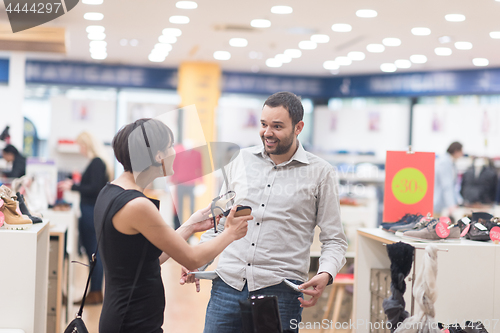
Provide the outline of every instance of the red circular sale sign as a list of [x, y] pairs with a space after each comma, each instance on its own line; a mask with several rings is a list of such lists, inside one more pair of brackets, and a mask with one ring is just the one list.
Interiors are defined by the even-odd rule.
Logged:
[[496, 241], [500, 241], [500, 227], [496, 226], [492, 228], [489, 233], [490, 237], [491, 240]]
[[438, 236], [438, 237], [443, 238], [443, 239], [448, 237], [450, 233], [450, 231], [448, 228], [448, 224], [444, 222], [440, 222], [436, 225], [436, 229], [435, 229]]

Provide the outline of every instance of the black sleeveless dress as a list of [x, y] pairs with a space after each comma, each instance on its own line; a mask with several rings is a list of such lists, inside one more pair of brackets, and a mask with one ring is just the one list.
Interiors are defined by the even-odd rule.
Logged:
[[[163, 332], [162, 328], [165, 305], [165, 293], [160, 271], [159, 258], [162, 252], [145, 238], [142, 234], [132, 235], [123, 234], [114, 228], [111, 219], [127, 202], [139, 197], [147, 197], [142, 193], [135, 190], [125, 190], [118, 186], [108, 183], [100, 192], [95, 206], [94, 217], [97, 238], [99, 237], [104, 224], [104, 231], [99, 247], [99, 252], [103, 262], [105, 279], [105, 290], [104, 299], [99, 326], [99, 333], [124, 333], [128, 332], [141, 333], [152, 333]], [[126, 314], [125, 314], [127, 303], [145, 244], [148, 243], [145, 260], [135, 288]], [[112, 203], [107, 219], [103, 222], [105, 210]], [[155, 204], [159, 209], [159, 201], [151, 199]], [[117, 199], [111, 203], [113, 197]]]

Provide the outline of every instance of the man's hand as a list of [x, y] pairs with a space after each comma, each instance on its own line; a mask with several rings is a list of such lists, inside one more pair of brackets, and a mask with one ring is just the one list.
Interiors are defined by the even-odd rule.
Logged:
[[[301, 291], [306, 295], [312, 296], [312, 298], [307, 301], [300, 297], [297, 299], [301, 302], [301, 307], [311, 307], [315, 305], [325, 289], [326, 285], [327, 285], [330, 278], [330, 274], [326, 272], [322, 272], [303, 284], [298, 287], [301, 289], [305, 289]], [[313, 290], [306, 290], [306, 288], [313, 286]]]
[[[188, 275], [189, 272], [191, 272], [184, 267], [182, 267], [181, 270], [181, 275], [180, 284], [183, 285], [186, 283], [193, 283], [193, 281], [196, 285], [196, 291], [199, 292], [200, 292], [200, 284], [199, 279], [195, 278], [194, 275]], [[198, 271], [197, 269], [193, 271]]]

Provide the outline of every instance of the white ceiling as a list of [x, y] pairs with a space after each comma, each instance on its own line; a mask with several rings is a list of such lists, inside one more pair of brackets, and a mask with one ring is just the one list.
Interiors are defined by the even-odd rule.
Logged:
[[[197, 0], [198, 8], [190, 10], [175, 8], [176, 0], [105, 0], [102, 5], [87, 5], [80, 2], [74, 10], [46, 25], [63, 26], [67, 28], [69, 45], [67, 55], [30, 54], [28, 58], [45, 59], [64, 59], [100, 63], [176, 67], [184, 61], [210, 61], [219, 62], [223, 70], [249, 72], [257, 70], [263, 73], [314, 75], [333, 75], [322, 67], [325, 60], [333, 60], [338, 56], [346, 56], [349, 51], [363, 51], [366, 55], [365, 60], [353, 62], [352, 66], [341, 66], [338, 75], [381, 73], [380, 67], [381, 63], [392, 63], [398, 59], [407, 59], [414, 54], [427, 55], [428, 62], [424, 64], [414, 64], [408, 69], [398, 69], [398, 72], [477, 68], [472, 63], [473, 58], [488, 58], [490, 67], [500, 67], [500, 39], [489, 38], [490, 31], [500, 31], [500, 2], [492, 0], [302, 0], [259, 1], [227, 0]], [[313, 33], [328, 34], [331, 42], [321, 44], [314, 50], [302, 50], [302, 57], [278, 68], [270, 68], [265, 65], [266, 58], [271, 58], [289, 48], [297, 48], [300, 41], [309, 39]], [[178, 27], [183, 32], [163, 63], [153, 63], [148, 60], [148, 55], [158, 41], [163, 29], [169, 27]], [[89, 42], [85, 28], [92, 23], [105, 26], [108, 58], [103, 61], [92, 60], [89, 51]], [[250, 27], [250, 21], [257, 18], [270, 19], [272, 27], [250, 31], [215, 31], [215, 25], [234, 25]], [[387, 47], [383, 53], [378, 54], [366, 52], [366, 45], [373, 43], [381, 43], [385, 37], [395, 37], [403, 40], [400, 47]], [[273, 5], [287, 5], [293, 7], [293, 13], [286, 15], [272, 14], [270, 10]], [[187, 15], [191, 22], [183, 26], [169, 23], [169, 17], [173, 15]], [[229, 46], [229, 38], [242, 37], [248, 39], [248, 47], [238, 48]], [[360, 9], [375, 9], [378, 13], [377, 18], [358, 18], [355, 13]], [[348, 33], [332, 32], [331, 27], [335, 23], [348, 23], [354, 28]], [[99, 22], [83, 20], [85, 12], [102, 12], [105, 18]], [[218, 61], [213, 58], [213, 53], [218, 50], [231, 51], [231, 60]], [[413, 36], [410, 30], [415, 27], [428, 27], [433, 32], [428, 36]], [[463, 22], [447, 22], [444, 17], [452, 13], [464, 14], [467, 19]], [[474, 43], [471, 50], [457, 50], [452, 44], [456, 41], [466, 41]], [[452, 56], [437, 56], [434, 52], [435, 47], [450, 47], [453, 51]], [[139, 40], [138, 46], [120, 46], [122, 38]], [[0, 5], [0, 22], [7, 22], [3, 1]], [[452, 43], [442, 44], [437, 39], [442, 36], [451, 36]], [[253, 51], [261, 53], [262, 59], [250, 59], [249, 54]]]

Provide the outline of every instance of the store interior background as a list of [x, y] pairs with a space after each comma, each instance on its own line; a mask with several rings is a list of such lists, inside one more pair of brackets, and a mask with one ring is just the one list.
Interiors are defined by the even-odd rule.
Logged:
[[[499, 30], [500, 1], [489, 0], [480, 2], [443, 0], [439, 2], [418, 0], [378, 2], [368, 1], [331, 2], [290, 0], [270, 3], [265, 1], [239, 3], [236, 9], [233, 1], [199, 2], [197, 9], [178, 9], [175, 2], [106, 1], [100, 5], [80, 4], [70, 12], [45, 26], [65, 29], [65, 53], [47, 53], [30, 50], [30, 42], [21, 50], [6, 49], [8, 31], [0, 30], [0, 130], [10, 125], [11, 143], [22, 151], [34, 165], [53, 161], [59, 180], [70, 174], [84, 170], [89, 160], [79, 155], [76, 145], [61, 144], [61, 140], [74, 140], [81, 131], [88, 131], [105, 143], [112, 158], [110, 143], [118, 128], [139, 118], [156, 117], [186, 104], [177, 88], [178, 67], [187, 62], [215, 64], [221, 72], [219, 98], [213, 111], [215, 140], [236, 143], [242, 148], [262, 143], [258, 134], [260, 114], [264, 100], [275, 91], [290, 90], [303, 98], [305, 129], [298, 137], [307, 150], [323, 158], [338, 168], [342, 206], [342, 221], [349, 240], [348, 256], [353, 260], [356, 228], [375, 227], [381, 222], [385, 157], [388, 150], [430, 152], [443, 155], [451, 141], [461, 141], [465, 155], [457, 162], [458, 172], [463, 173], [471, 166], [473, 157], [490, 158], [498, 170], [500, 166], [500, 48], [499, 35], [490, 34]], [[198, 332], [202, 323], [210, 285], [204, 282], [202, 286], [205, 292], [200, 296], [177, 285], [178, 267], [169, 262], [164, 273], [168, 280], [166, 325], [174, 332]], [[312, 34], [329, 35], [328, 43], [318, 43], [316, 50], [301, 49], [302, 56], [278, 68], [268, 67], [265, 61], [289, 49], [299, 49], [298, 42], [311, 39]], [[151, 62], [148, 57], [164, 28], [180, 28], [183, 32], [163, 62]], [[106, 27], [107, 57], [101, 60], [91, 59], [86, 29], [87, 25], [102, 25]], [[203, 207], [217, 193], [221, 181], [220, 172], [205, 176], [207, 186], [197, 198], [196, 209]], [[365, 53], [365, 59], [337, 69], [326, 69], [323, 64], [353, 51]], [[162, 213], [167, 223], [172, 224], [171, 187], [155, 183], [158, 196], [163, 199]], [[399, 68], [393, 73], [383, 73], [380, 65], [410, 58], [414, 54], [427, 55], [424, 63], [412, 62], [410, 68]], [[146, 79], [141, 83], [123, 83], [117, 77], [121, 68], [141, 71]], [[367, 52], [367, 44], [381, 44], [383, 38], [401, 39], [400, 46], [385, 46], [384, 53]], [[182, 123], [173, 115], [171, 128], [176, 132], [189, 132], [189, 122]], [[293, 13], [281, 15], [269, 12], [272, 5], [285, 5], [293, 7]], [[258, 18], [270, 19], [271, 28], [251, 28], [250, 21]], [[356, 17], [356, 11], [365, 8], [375, 9], [379, 16], [371, 18]], [[88, 11], [103, 12], [103, 21], [87, 21], [82, 18]], [[168, 22], [171, 15], [187, 15], [191, 22], [183, 25]], [[347, 23], [352, 24], [352, 32], [332, 32], [332, 24]], [[236, 37], [248, 39], [248, 47], [230, 47], [229, 40]], [[194, 305], [197, 320], [177, 320], [183, 309], [187, 314]], [[429, 27], [432, 32], [427, 36], [417, 36], [411, 33], [413, 27]], [[444, 15], [456, 13], [466, 15], [464, 22], [448, 22]], [[231, 51], [230, 60], [214, 60], [215, 51]], [[75, 72], [80, 68], [90, 74], [76, 78], [64, 74], [65, 69]], [[9, 28], [3, 2], [0, 6], [0, 24]], [[305, 313], [312, 318], [321, 317], [323, 308], [319, 306]], [[74, 294], [78, 298], [86, 276], [83, 270]], [[455, 42], [472, 42], [472, 50], [457, 49]], [[451, 56], [439, 56], [434, 49], [442, 47], [450, 48]], [[85, 316], [96, 318], [100, 309], [89, 307]], [[473, 59], [488, 58], [489, 65], [478, 67]], [[181, 302], [185, 296], [188, 304], [176, 309], [169, 304]], [[66, 199], [73, 201], [76, 211], [78, 198], [66, 192]], [[165, 75], [165, 80], [154, 81], [152, 74]], [[101, 75], [107, 71], [113, 74], [111, 80]], [[120, 167], [115, 162], [115, 174], [121, 173]], [[0, 159], [0, 167], [6, 167], [5, 161]], [[376, 83], [386, 83], [382, 90]]]

